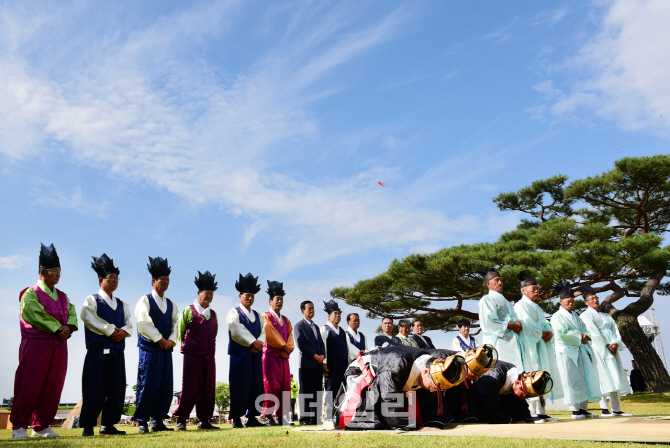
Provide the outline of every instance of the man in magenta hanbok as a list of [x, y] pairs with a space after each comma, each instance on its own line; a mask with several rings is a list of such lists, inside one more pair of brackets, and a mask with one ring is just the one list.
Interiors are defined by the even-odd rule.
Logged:
[[268, 281], [268, 293], [271, 310], [263, 314], [266, 339], [263, 349], [262, 363], [264, 388], [266, 396], [263, 413], [268, 419], [270, 425], [289, 424], [288, 414], [290, 410], [291, 378], [288, 358], [295, 348], [292, 325], [287, 317], [280, 314], [283, 306], [283, 298], [285, 294], [282, 283], [274, 281]]
[[20, 324], [22, 340], [19, 350], [19, 365], [16, 372], [14, 387], [14, 401], [10, 418], [13, 428], [12, 438], [26, 438], [31, 415], [33, 419], [31, 437], [59, 437], [49, 427], [56, 415], [67, 370], [68, 356], [67, 342], [72, 332], [77, 330], [77, 318], [75, 309], [65, 293], [55, 288], [60, 279], [61, 271], [59, 258], [53, 244], [47, 247], [42, 244], [39, 259], [39, 279], [36, 284], [23, 290], [19, 295], [20, 305]]
[[197, 429], [208, 430], [221, 429], [211, 424], [215, 404], [216, 370], [215, 358], [216, 338], [218, 331], [218, 321], [216, 313], [209, 308], [215, 292], [218, 288], [214, 276], [208, 270], [204, 274], [198, 271], [199, 276], [194, 280], [198, 290], [197, 297], [192, 305], [185, 308], [180, 314], [178, 335], [181, 342], [181, 351], [183, 355], [183, 372], [182, 391], [178, 408], [172, 413], [178, 420], [176, 430], [186, 430], [186, 423], [195, 405], [197, 418], [201, 421]]

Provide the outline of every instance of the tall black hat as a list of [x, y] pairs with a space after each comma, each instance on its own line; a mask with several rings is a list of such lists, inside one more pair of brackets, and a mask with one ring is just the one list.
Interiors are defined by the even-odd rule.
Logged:
[[148, 256], [150, 262], [147, 266], [148, 270], [151, 274], [153, 279], [158, 279], [164, 276], [169, 276], [171, 272], [171, 267], [168, 266], [168, 260], [158, 257], [153, 258]]
[[255, 294], [261, 290], [261, 286], [257, 283], [258, 277], [254, 277], [250, 272], [244, 276], [240, 273], [239, 276], [239, 280], [235, 283], [235, 287], [240, 294], [248, 293]]
[[59, 267], [61, 267], [58, 255], [55, 248], [52, 243], [50, 246], [46, 246], [40, 242], [41, 246], [39, 258], [39, 269], [44, 270]]
[[597, 295], [596, 291], [595, 291], [591, 285], [583, 285], [579, 287], [580, 292], [581, 291], [584, 298], [591, 295]]
[[283, 282], [271, 281], [267, 280], [268, 286], [268, 290], [265, 292], [269, 295], [270, 299], [274, 298], [276, 296], [281, 296], [281, 297], [285, 296], [285, 292], [283, 289]]
[[111, 274], [115, 274], [118, 276], [120, 272], [118, 268], [114, 266], [113, 259], [111, 259], [104, 253], [99, 257], [92, 256], [93, 261], [91, 264], [92, 269], [98, 274], [98, 278], [104, 278]]
[[328, 313], [328, 315], [336, 311], [341, 313], [341, 309], [340, 309], [338, 304], [332, 299], [327, 302], [324, 301], [324, 311]]
[[499, 277], [500, 277], [500, 275], [497, 270], [496, 270], [492, 268], [482, 267], [483, 268], [479, 268], [476, 272], [483, 277], [486, 282], [487, 282], [494, 278]]
[[520, 282], [520, 288], [524, 288], [531, 285], [537, 285], [537, 282], [535, 278], [529, 270], [524, 270], [517, 275], [517, 277]]
[[218, 289], [217, 284], [215, 281], [215, 273], [214, 275], [207, 271], [206, 270], [204, 274], [198, 271], [199, 277], [196, 277], [194, 282], [198, 289], [198, 292], [205, 291], [215, 291]]
[[554, 286], [554, 290], [558, 292], [561, 300], [568, 297], [574, 297], [574, 293], [571, 286], [568, 282], [562, 282]]

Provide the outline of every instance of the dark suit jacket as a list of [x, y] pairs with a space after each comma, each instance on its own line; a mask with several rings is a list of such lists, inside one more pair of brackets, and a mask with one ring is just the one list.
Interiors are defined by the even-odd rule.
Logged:
[[302, 319], [293, 326], [293, 333], [298, 347], [300, 351], [300, 368], [317, 368], [322, 366], [322, 364], [318, 364], [313, 357], [315, 354], [320, 355], [325, 355], [325, 349], [324, 342], [321, 336], [318, 326], [315, 325], [317, 335], [316, 339], [312, 329], [305, 319]]
[[424, 335], [423, 338], [426, 340], [427, 344], [423, 341], [419, 335], [413, 334], [412, 333], [412, 338], [416, 341], [419, 347], [425, 349], [435, 349], [431, 339], [427, 336]]
[[390, 340], [387, 335], [383, 334], [375, 337], [374, 342], [376, 347], [382, 347], [384, 343], [388, 343], [391, 346], [399, 346], [403, 345], [401, 341], [398, 337], [394, 335]]

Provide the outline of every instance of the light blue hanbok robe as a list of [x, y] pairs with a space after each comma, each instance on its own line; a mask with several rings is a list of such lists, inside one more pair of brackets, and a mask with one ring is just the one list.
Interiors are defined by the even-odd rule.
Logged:
[[[526, 340], [529, 350], [531, 367], [528, 369], [532, 371], [539, 370], [545, 370], [551, 375], [553, 382], [553, 387], [550, 393], [544, 398], [549, 398], [553, 401], [564, 397], [559, 370], [557, 365], [554, 347], [555, 335], [549, 342], [545, 342], [542, 338], [542, 331], [554, 332], [542, 309], [535, 303], [524, 295], [521, 300], [514, 305], [515, 314], [523, 324], [523, 330], [521, 334]], [[539, 397], [527, 399], [530, 401], [538, 401]]]
[[489, 291], [479, 302], [479, 322], [482, 329], [483, 337], [482, 343], [491, 345], [498, 351], [498, 359], [512, 364], [523, 371], [531, 371], [530, 354], [525, 338], [506, 327], [509, 322], [519, 322], [513, 306], [503, 295], [494, 291]]
[[592, 355], [589, 344], [581, 344], [581, 334], [590, 335], [584, 324], [574, 312], [569, 312], [562, 307], [551, 317], [551, 324], [556, 342], [555, 347], [557, 363], [564, 395], [564, 403], [574, 405], [590, 401], [599, 401], [601, 397], [600, 387], [596, 371], [591, 360]]
[[[621, 395], [626, 395], [632, 393], [619, 353], [623, 347], [620, 333], [612, 317], [607, 314], [589, 308], [579, 316], [590, 333], [594, 364], [598, 375], [602, 394], [607, 394], [611, 392], [617, 392]], [[613, 355], [606, 346], [608, 344], [618, 344], [619, 347], [616, 355]]]

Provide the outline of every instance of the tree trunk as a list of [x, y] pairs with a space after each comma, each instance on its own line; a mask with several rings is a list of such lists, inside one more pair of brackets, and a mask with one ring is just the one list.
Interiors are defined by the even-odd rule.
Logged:
[[637, 321], [637, 316], [632, 316], [623, 310], [616, 313], [615, 321], [620, 332], [623, 341], [634, 357], [650, 390], [657, 393], [670, 392], [670, 376], [664, 366], [659, 356]]

